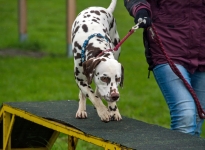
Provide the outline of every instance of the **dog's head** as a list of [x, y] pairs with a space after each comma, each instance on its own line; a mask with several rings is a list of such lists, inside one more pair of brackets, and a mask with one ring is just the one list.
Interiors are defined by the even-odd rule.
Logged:
[[122, 88], [123, 84], [124, 76], [124, 69], [122, 65], [116, 60], [103, 57], [101, 57], [97, 58], [91, 59], [83, 63], [83, 65], [84, 73], [87, 78], [88, 85], [89, 84], [93, 83], [92, 82], [93, 79], [95, 83], [97, 88], [97, 91], [100, 97], [105, 99], [106, 100], [111, 102], [119, 100], [119, 96], [120, 96], [118, 89], [119, 84]]

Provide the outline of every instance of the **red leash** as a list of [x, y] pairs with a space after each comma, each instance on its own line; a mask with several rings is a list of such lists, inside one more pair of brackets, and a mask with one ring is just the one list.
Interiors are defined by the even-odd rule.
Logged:
[[115, 51], [117, 51], [119, 48], [131, 34], [133, 34], [136, 30], [137, 29], [139, 28], [139, 23], [134, 26], [132, 28], [124, 38], [112, 49], [109, 49], [101, 52], [97, 57], [98, 57], [102, 55], [106, 52]]
[[205, 119], [205, 113], [202, 108], [195, 92], [191, 86], [185, 79], [179, 70], [173, 62], [169, 57], [165, 51], [165, 50], [161, 41], [154, 25], [152, 24], [151, 28], [153, 29], [154, 33], [156, 36], [156, 42], [160, 48], [166, 58], [168, 62], [168, 63], [175, 74], [182, 80], [186, 87], [188, 89], [192, 96], [195, 102], [198, 112], [199, 116], [201, 119]]
[[115, 46], [113, 50], [115, 51], [119, 50], [118, 49], [130, 35], [134, 33], [136, 31], [133, 29], [131, 29], [125, 37]]

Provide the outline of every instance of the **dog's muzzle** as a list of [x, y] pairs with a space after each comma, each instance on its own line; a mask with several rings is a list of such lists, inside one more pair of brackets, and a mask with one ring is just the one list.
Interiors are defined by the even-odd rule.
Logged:
[[111, 96], [111, 100], [113, 101], [117, 101], [119, 98], [119, 94], [117, 93], [112, 93]]

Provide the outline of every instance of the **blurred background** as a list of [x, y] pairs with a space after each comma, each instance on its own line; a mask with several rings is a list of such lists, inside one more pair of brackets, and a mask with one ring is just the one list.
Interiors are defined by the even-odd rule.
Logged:
[[[66, 11], [66, 0], [57, 1], [55, 0], [27, 0], [26, 5], [27, 9], [26, 13], [27, 19], [27, 39], [20, 43], [18, 27], [19, 22], [18, 11], [18, 0], [0, 0], [0, 103], [7, 102], [35, 101], [62, 100], [78, 100], [78, 88], [74, 80], [73, 69], [73, 58], [67, 56], [67, 48]], [[159, 125], [169, 129], [170, 125], [170, 118], [168, 108], [158, 87], [155, 81], [152, 72], [148, 80], [148, 66], [144, 54], [144, 49], [142, 39], [142, 29], [140, 29], [126, 40], [122, 46], [121, 53], [119, 60], [125, 68], [124, 87], [120, 91], [121, 96], [118, 105], [120, 111], [122, 115], [149, 123]], [[134, 24], [133, 18], [129, 16], [128, 12], [125, 8], [122, 0], [118, 0], [114, 15], [117, 21], [117, 26], [121, 39], [125, 36]], [[108, 7], [111, 0], [76, 0], [76, 16], [81, 10], [91, 6], [97, 6]], [[67, 143], [67, 136], [60, 135], [52, 149], [66, 149]], [[86, 142], [80, 141], [78, 145], [77, 149], [102, 149]], [[205, 124], [202, 131], [205, 132]], [[202, 137], [205, 137], [205, 133], [202, 133]], [[87, 102], [91, 104], [89, 100]]]

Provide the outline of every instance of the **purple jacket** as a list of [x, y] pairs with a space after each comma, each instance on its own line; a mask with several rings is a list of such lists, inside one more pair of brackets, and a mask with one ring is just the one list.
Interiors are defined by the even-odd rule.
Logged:
[[[134, 17], [139, 9], [145, 8], [150, 11], [152, 22], [155, 27], [164, 46], [166, 52], [169, 56], [175, 63], [183, 65], [188, 71], [192, 73], [197, 70], [200, 71], [205, 71], [205, 0], [190, 1], [182, 0], [124, 0], [125, 6], [130, 14], [130, 15]], [[167, 63], [167, 62], [159, 47], [151, 37], [151, 33], [149, 28], [144, 30], [144, 43], [146, 50], [146, 57], [151, 70], [154, 66], [160, 64]]]

